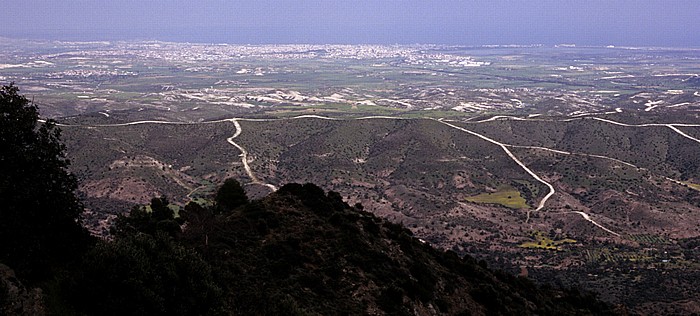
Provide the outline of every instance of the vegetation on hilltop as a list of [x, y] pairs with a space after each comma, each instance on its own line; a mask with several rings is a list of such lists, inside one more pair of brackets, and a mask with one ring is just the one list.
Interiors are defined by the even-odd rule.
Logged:
[[[117, 223], [114, 241], [102, 241], [84, 257], [79, 270], [64, 282], [71, 307], [82, 313], [107, 315], [268, 314], [315, 315], [356, 314], [431, 315], [439, 314], [502, 315], [563, 315], [613, 314], [614, 310], [588, 294], [539, 287], [527, 279], [490, 270], [470, 257], [461, 258], [454, 253], [437, 250], [413, 237], [410, 231], [343, 202], [339, 194], [325, 191], [312, 184], [288, 184], [263, 199], [243, 203], [233, 207], [204, 207], [191, 202], [182, 213], [183, 229], [174, 233], [166, 223], [174, 218], [158, 218], [155, 212], [143, 214], [136, 209]], [[237, 195], [236, 180], [228, 179], [216, 196]], [[143, 225], [144, 220], [156, 225]], [[163, 200], [153, 199], [157, 205]]]

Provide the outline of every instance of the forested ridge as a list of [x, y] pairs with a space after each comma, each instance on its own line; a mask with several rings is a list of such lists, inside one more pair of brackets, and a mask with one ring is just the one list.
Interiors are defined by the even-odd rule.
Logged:
[[263, 199], [249, 200], [240, 184], [234, 179], [225, 180], [207, 206], [191, 202], [176, 217], [166, 197], [154, 197], [149, 206], [135, 207], [116, 220], [109, 237], [104, 239], [89, 236], [78, 220], [83, 208], [75, 194], [77, 181], [66, 169], [68, 164], [60, 138], [60, 131], [53, 122], [38, 123], [38, 109], [11, 84], [0, 91], [0, 301], [0, 314], [99, 315], [353, 315], [361, 314], [424, 315], [444, 314], [459, 315], [584, 315], [617, 314], [624, 312], [575, 289], [556, 289], [536, 285], [527, 279], [488, 269], [485, 263], [433, 248], [416, 238], [404, 227], [376, 217], [360, 205], [350, 206], [336, 192], [325, 192], [314, 184], [288, 184]]

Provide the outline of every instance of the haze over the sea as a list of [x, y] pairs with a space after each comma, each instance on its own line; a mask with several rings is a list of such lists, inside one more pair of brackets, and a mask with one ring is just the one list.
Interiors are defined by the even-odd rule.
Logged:
[[574, 43], [580, 45], [673, 46], [700, 47], [700, 0], [558, 0], [536, 1], [511, 0], [465, 1], [412, 0], [400, 1], [364, 0], [343, 1], [337, 0], [266, 0], [244, 1], [216, 0], [191, 1], [175, 0], [120, 0], [72, 0], [60, 1], [38, 0], [5, 0], [3, 4], [3, 30], [0, 36], [15, 38], [72, 40], [157, 40], [187, 42], [239, 43], [248, 44], [280, 43], [399, 44], [424, 43], [467, 45], [503, 44], [545, 44]]

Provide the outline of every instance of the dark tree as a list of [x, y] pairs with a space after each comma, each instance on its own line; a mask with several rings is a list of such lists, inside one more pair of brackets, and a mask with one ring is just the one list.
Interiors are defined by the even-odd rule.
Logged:
[[248, 199], [244, 190], [238, 181], [232, 178], [230, 178], [225, 180], [224, 184], [219, 188], [216, 194], [215, 200], [217, 204], [218, 212], [224, 212], [229, 211], [237, 207], [248, 203]]
[[202, 259], [197, 253], [182, 246], [166, 234], [159, 232], [154, 235], [140, 234], [119, 237], [113, 241], [101, 241], [86, 254], [83, 261], [71, 282], [67, 282], [63, 291], [76, 308], [87, 315], [209, 315], [222, 314], [223, 300], [221, 290], [216, 284], [211, 272], [211, 266]]
[[163, 196], [159, 198], [155, 198], [151, 199], [151, 205], [150, 203], [153, 218], [157, 221], [168, 220], [174, 220], [174, 213], [172, 209], [170, 209], [169, 204], [167, 197]]
[[175, 219], [173, 210], [169, 206], [169, 202], [166, 196], [156, 198], [152, 198], [150, 205], [151, 210], [150, 212], [143, 206], [134, 206], [131, 210], [128, 215], [119, 215], [116, 220], [112, 228], [112, 233], [116, 236], [123, 237], [140, 233], [154, 235], [158, 232], [164, 232], [173, 237], [177, 237], [181, 231], [179, 224]]
[[18, 94], [19, 89], [12, 84], [0, 88], [0, 261], [14, 268], [20, 277], [31, 280], [39, 280], [49, 276], [52, 268], [74, 257], [85, 249], [89, 240], [89, 236], [78, 220], [83, 208], [74, 192], [77, 187], [77, 180], [66, 170], [69, 163], [65, 156], [65, 147], [60, 140], [60, 130], [52, 120], [38, 125], [38, 108], [25, 97]]

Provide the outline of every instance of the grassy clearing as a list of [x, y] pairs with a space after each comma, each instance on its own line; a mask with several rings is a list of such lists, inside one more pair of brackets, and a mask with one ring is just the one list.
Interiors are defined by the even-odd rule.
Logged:
[[201, 206], [205, 207], [209, 207], [213, 205], [214, 204], [212, 200], [204, 198], [198, 197], [190, 200], [190, 202], [193, 202], [198, 204]]
[[700, 191], [700, 184], [697, 184], [689, 182], [681, 182], [686, 185], [690, 188], [695, 190]]
[[380, 106], [361, 105], [341, 104], [330, 104], [303, 106], [277, 106], [271, 111], [266, 112], [265, 114], [280, 118], [301, 115], [325, 115], [337, 117], [339, 115], [348, 117], [373, 116], [394, 116], [405, 111], [401, 109], [397, 109]]
[[436, 119], [443, 118], [457, 118], [473, 116], [476, 115], [473, 113], [444, 110], [423, 110], [419, 111], [413, 111], [402, 113], [401, 112], [400, 117], [405, 118], [432, 118]]
[[[181, 209], [182, 208], [178, 205], [174, 204], [168, 204], [168, 208], [169, 208], [173, 211], [175, 219], [179, 217], [179, 213]], [[150, 205], [144, 205], [144, 210], [149, 213], [150, 213], [153, 211]]]
[[298, 115], [327, 115], [333, 117], [341, 116], [349, 118], [367, 116], [392, 116], [409, 119], [422, 118], [459, 118], [471, 116], [475, 114], [456, 111], [442, 110], [413, 111], [376, 105], [363, 105], [341, 104], [343, 103], [334, 104], [330, 104], [302, 106], [275, 106], [273, 110], [266, 112], [266, 114], [277, 117], [290, 117]]
[[500, 188], [497, 192], [489, 193], [484, 193], [474, 196], [465, 198], [467, 201], [475, 203], [498, 204], [510, 208], [516, 209], [529, 208], [526, 200], [521, 196], [521, 192], [514, 188], [509, 186], [505, 186]]
[[559, 240], [553, 240], [548, 236], [541, 232], [537, 231], [532, 233], [532, 238], [535, 240], [522, 243], [519, 247], [523, 248], [534, 249], [540, 249], [560, 251], [562, 250], [561, 246], [565, 244], [572, 244], [576, 243], [576, 240], [568, 238], [566, 238]]

